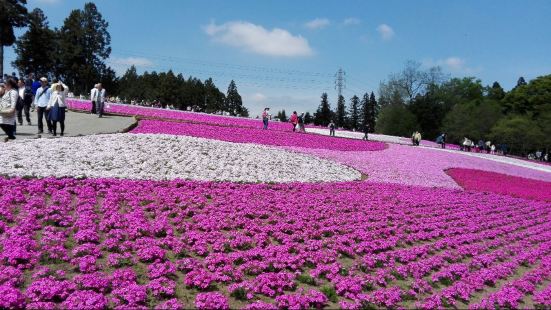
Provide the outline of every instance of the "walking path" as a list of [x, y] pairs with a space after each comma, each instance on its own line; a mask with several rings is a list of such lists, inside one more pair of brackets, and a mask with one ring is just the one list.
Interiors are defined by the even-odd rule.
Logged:
[[[67, 111], [65, 123], [65, 136], [77, 136], [120, 132], [129, 127], [135, 122], [134, 118], [130, 117], [115, 116], [107, 115], [102, 118], [98, 118], [98, 116], [86, 113]], [[31, 112], [31, 118], [32, 126], [28, 126], [25, 121], [23, 126], [17, 125], [16, 139], [39, 138], [38, 132], [36, 112]], [[44, 121], [44, 134], [41, 135], [42, 138], [53, 137], [47, 133], [47, 127]], [[2, 141], [6, 135], [0, 129], [0, 141]], [[58, 135], [60, 131], [59, 124], [58, 125]]]
[[[490, 160], [496, 162], [504, 163], [540, 171], [551, 173], [551, 166], [537, 163], [530, 162], [525, 160], [504, 156], [481, 153], [475, 153], [449, 149], [442, 149], [438, 147], [422, 146], [422, 145], [418, 147], [439, 151], [458, 154]], [[407, 145], [410, 144], [403, 138], [377, 134], [369, 134], [370, 140]], [[360, 132], [336, 131], [336, 136], [357, 139], [363, 139], [364, 134]], [[313, 128], [306, 128], [306, 131], [312, 133], [325, 135], [329, 135], [329, 129]]]

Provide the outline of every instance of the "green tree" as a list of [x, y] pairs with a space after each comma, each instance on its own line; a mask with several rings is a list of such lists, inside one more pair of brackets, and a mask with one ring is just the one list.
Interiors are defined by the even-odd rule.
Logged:
[[219, 90], [216, 86], [211, 77], [204, 82], [205, 96], [206, 105], [205, 110], [208, 113], [213, 113], [218, 111], [222, 111], [224, 108], [225, 94], [219, 91]]
[[497, 143], [504, 143], [508, 145], [509, 153], [525, 155], [529, 152], [534, 151], [542, 147], [545, 138], [536, 123], [530, 117], [517, 115], [500, 120], [492, 129], [490, 135], [494, 141], [500, 141]]
[[143, 86], [140, 85], [140, 78], [137, 73], [136, 67], [133, 64], [125, 73], [120, 80], [120, 88], [119, 95], [124, 101], [128, 102], [142, 98], [142, 94]]
[[316, 125], [327, 126], [331, 120], [332, 118], [332, 113], [328, 99], [327, 93], [322, 93], [321, 100], [321, 102], [315, 114], [314, 115], [314, 124]]
[[340, 96], [339, 96], [335, 113], [335, 125], [340, 128], [347, 127], [347, 117], [345, 101], [344, 97], [342, 95]]
[[387, 105], [381, 108], [380, 115], [376, 124], [376, 132], [389, 135], [400, 136], [410, 136], [413, 131], [418, 130], [418, 125], [414, 114], [410, 112], [404, 104], [390, 104], [392, 105]]
[[15, 48], [15, 52], [17, 56], [13, 64], [19, 72], [24, 74], [35, 73], [36, 77], [45, 76], [50, 76], [54, 73], [56, 62], [56, 53], [55, 46], [57, 45], [55, 32], [48, 27], [47, 18], [39, 8], [35, 8], [28, 16], [29, 24], [28, 30], [16, 41]]
[[3, 76], [4, 70], [3, 64], [4, 58], [4, 46], [12, 46], [16, 41], [14, 30], [14, 28], [21, 28], [26, 26], [28, 22], [28, 13], [26, 7], [26, 0], [2, 0], [0, 3], [0, 76]]
[[505, 91], [497, 81], [495, 81], [492, 86], [493, 87], [489, 87], [487, 91], [488, 94], [487, 95], [488, 98], [493, 100], [498, 101], [502, 100], [505, 96]]
[[102, 74], [106, 71], [105, 61], [109, 56], [111, 52], [110, 44], [111, 38], [107, 29], [109, 24], [105, 21], [94, 3], [86, 3], [83, 10], [73, 10], [65, 20], [63, 25], [59, 32], [60, 60], [61, 65], [60, 72], [62, 76], [69, 84], [73, 86], [72, 90], [77, 94], [86, 93], [91, 89], [94, 84], [102, 78]]
[[288, 120], [285, 109], [282, 109], [284, 110], [278, 112], [277, 114], [277, 118], [282, 122], [287, 122]]
[[520, 87], [528, 84], [526, 82], [524, 78], [524, 77], [521, 76], [517, 81], [517, 83], [516, 87]]
[[494, 101], [486, 99], [487, 100], [475, 101], [455, 106], [445, 117], [443, 123], [443, 130], [447, 133], [449, 142], [460, 143], [464, 137], [466, 137], [476, 141], [480, 139], [487, 140], [490, 136], [490, 132], [492, 128], [503, 116], [499, 104]]
[[370, 132], [374, 132], [375, 131], [376, 123], [380, 109], [380, 107], [377, 101], [373, 92], [371, 92], [369, 99], [368, 109], [369, 113], [368, 118], [368, 123]]
[[[366, 125], [370, 125], [370, 98], [368, 93], [366, 92], [363, 96], [360, 103], [362, 116], [361, 123], [362, 127]], [[370, 131], [375, 129], [370, 127]]]
[[420, 131], [426, 139], [431, 140], [435, 139], [440, 134], [442, 124], [445, 114], [443, 103], [434, 98], [430, 93], [428, 93], [423, 96], [419, 96], [407, 107], [415, 116], [418, 122]]
[[506, 114], [517, 114], [524, 115], [529, 114], [536, 118], [547, 107], [551, 104], [551, 75], [547, 75], [545, 76], [541, 76], [529, 82], [528, 84], [519, 86], [509, 92], [502, 101], [503, 107]]
[[356, 130], [360, 129], [361, 125], [361, 113], [360, 115], [361, 109], [360, 102], [359, 98], [355, 95], [350, 99], [350, 103], [349, 112], [350, 118], [349, 127]]
[[313, 118], [311, 114], [309, 113], [311, 112], [306, 112], [304, 118], [304, 123], [307, 124], [311, 124], [313, 122]]
[[248, 116], [248, 110], [243, 106], [242, 99], [238, 92], [235, 82], [232, 80], [228, 87], [226, 98], [226, 105], [227, 111], [233, 115], [242, 116]]

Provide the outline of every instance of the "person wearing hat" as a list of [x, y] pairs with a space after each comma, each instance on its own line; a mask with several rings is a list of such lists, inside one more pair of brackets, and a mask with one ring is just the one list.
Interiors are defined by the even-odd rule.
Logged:
[[48, 132], [52, 133], [52, 126], [49, 119], [46, 109], [48, 105], [49, 99], [50, 101], [51, 90], [48, 86], [48, 79], [44, 77], [40, 78], [41, 87], [38, 88], [35, 97], [34, 104], [36, 108], [37, 112], [38, 122], [38, 134], [43, 134], [43, 120], [45, 118]]

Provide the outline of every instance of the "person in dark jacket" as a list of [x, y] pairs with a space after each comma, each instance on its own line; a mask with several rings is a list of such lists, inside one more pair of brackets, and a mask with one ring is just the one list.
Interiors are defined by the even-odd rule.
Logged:
[[365, 124], [363, 129], [364, 135], [363, 140], [367, 140], [366, 141], [368, 140], [369, 126], [368, 124]]

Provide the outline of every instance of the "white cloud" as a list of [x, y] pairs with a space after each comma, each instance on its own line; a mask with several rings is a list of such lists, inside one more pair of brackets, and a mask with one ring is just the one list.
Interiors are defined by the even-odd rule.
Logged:
[[435, 60], [431, 58], [425, 59], [422, 61], [422, 65], [427, 68], [436, 66], [440, 66], [445, 70], [453, 73], [466, 74], [471, 74], [482, 70], [479, 68], [473, 68], [467, 65], [467, 61], [462, 58], [453, 56], [443, 59], [439, 59]]
[[310, 21], [305, 24], [306, 27], [313, 30], [320, 29], [327, 27], [330, 23], [330, 22], [328, 19], [324, 18], [317, 18], [315, 19]]
[[111, 57], [108, 61], [108, 63], [114, 70], [118, 74], [124, 74], [127, 69], [133, 65], [139, 68], [144, 68], [151, 67], [155, 64], [151, 60], [141, 57]]
[[347, 26], [358, 25], [361, 23], [361, 20], [357, 18], [353, 17], [351, 17], [344, 19], [343, 24], [343, 25]]
[[133, 65], [139, 67], [149, 67], [153, 65], [153, 62], [146, 58], [140, 57], [128, 57], [124, 58], [116, 57], [112, 57], [111, 59], [110, 57], [110, 62], [114, 64], [121, 65], [131, 66]]
[[385, 24], [382, 24], [377, 27], [377, 30], [381, 36], [382, 39], [384, 40], [388, 40], [392, 39], [395, 33], [394, 31], [389, 25]]
[[290, 57], [301, 56], [309, 56], [313, 54], [313, 51], [309, 45], [308, 41], [300, 35], [296, 36], [284, 29], [276, 28], [269, 30], [259, 25], [256, 25], [249, 22], [238, 21], [234, 21], [218, 25], [212, 22], [204, 28], [205, 33], [211, 37], [216, 41], [224, 44], [240, 48], [246, 51], [262, 55]]
[[266, 100], [267, 99], [266, 95], [265, 95], [261, 93], [256, 93], [251, 96], [251, 100], [255, 102], [262, 102]]

